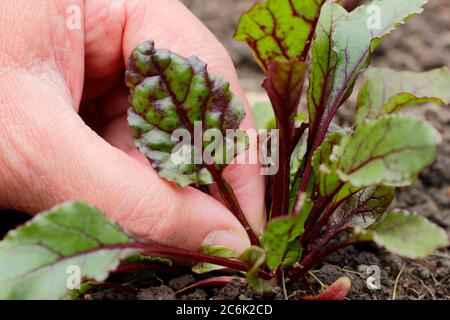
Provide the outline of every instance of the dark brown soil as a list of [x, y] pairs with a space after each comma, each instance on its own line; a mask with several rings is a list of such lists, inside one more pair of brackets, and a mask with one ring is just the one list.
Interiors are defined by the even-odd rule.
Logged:
[[[308, 277], [307, 287], [310, 295], [319, 292], [323, 285], [329, 285], [344, 274], [352, 278], [352, 288], [348, 298], [353, 299], [443, 299], [450, 300], [450, 249], [439, 250], [429, 257], [418, 261], [406, 260], [369, 245], [348, 248], [329, 257], [325, 263], [313, 271], [313, 276]], [[423, 14], [412, 19], [386, 39], [378, 50], [374, 58], [373, 65], [389, 67], [394, 69], [420, 71], [450, 64], [450, 2], [446, 0], [431, 0]], [[417, 107], [407, 113], [429, 120], [442, 134], [443, 142], [437, 161], [422, 173], [419, 180], [410, 187], [398, 190], [397, 197], [393, 206], [418, 212], [444, 228], [450, 233], [450, 109], [431, 105]], [[260, 89], [261, 75], [245, 45], [232, 40], [232, 35], [240, 13], [249, 8], [257, 0], [241, 0], [237, 1], [225, 0], [183, 0], [188, 6], [216, 35], [229, 51], [236, 65], [244, 87], [250, 94], [264, 95]], [[222, 288], [198, 289], [187, 294], [176, 297], [175, 292], [199, 279], [188, 274], [177, 278], [156, 277], [143, 279], [129, 279], [132, 283], [128, 285], [130, 293], [115, 289], [99, 289], [86, 295], [84, 299], [191, 299], [259, 299], [262, 297], [254, 297], [249, 289], [237, 282], [233, 282]], [[369, 289], [366, 282], [368, 266], [378, 266], [381, 272], [380, 289]], [[353, 99], [342, 108], [337, 117], [338, 123], [350, 125], [353, 118]], [[281, 289], [277, 288], [271, 298], [282, 299]], [[14, 225], [15, 221], [9, 222]]]

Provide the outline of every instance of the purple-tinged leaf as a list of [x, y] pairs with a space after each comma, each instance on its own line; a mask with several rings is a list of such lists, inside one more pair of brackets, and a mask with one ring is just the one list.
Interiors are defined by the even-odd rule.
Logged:
[[349, 183], [354, 186], [359, 187], [381, 184], [393, 186], [405, 186], [411, 184], [416, 178], [419, 172], [434, 161], [437, 153], [437, 147], [441, 141], [439, 133], [430, 125], [422, 121], [412, 118], [397, 116], [387, 116], [377, 120], [369, 120], [358, 126], [353, 134], [345, 136], [341, 141], [338, 147], [333, 148], [333, 165], [341, 180]]
[[102, 281], [106, 279], [109, 273], [117, 268], [121, 260], [137, 253], [136, 249], [116, 247], [111, 245], [132, 243], [132, 238], [97, 209], [83, 202], [67, 202], [44, 213], [40, 214], [24, 225], [8, 233], [6, 237], [0, 242], [0, 299], [64, 299], [69, 297], [69, 289], [78, 287], [77, 280], [90, 279], [97, 281]]
[[373, 241], [378, 245], [394, 253], [405, 257], [414, 259], [424, 257], [430, 254], [435, 250], [449, 245], [448, 235], [445, 231], [418, 214], [405, 211], [394, 211], [388, 213], [378, 222], [366, 230], [356, 230], [353, 236], [354, 241]]
[[380, 185], [368, 187], [358, 192], [349, 198], [330, 218], [331, 227], [337, 227], [342, 228], [346, 227], [359, 228], [366, 228], [373, 224], [382, 216], [389, 206], [394, 198], [395, 193], [393, 187], [383, 186]]
[[[220, 172], [235, 156], [246, 148], [247, 136], [238, 128], [245, 115], [243, 107], [238, 98], [230, 91], [229, 84], [222, 77], [208, 73], [206, 64], [193, 55], [187, 59], [165, 49], [155, 49], [153, 41], [147, 41], [137, 46], [132, 52], [128, 62], [125, 82], [130, 89], [129, 101], [130, 105], [128, 120], [135, 138], [135, 143], [138, 148], [150, 161], [161, 177], [184, 186], [192, 184], [202, 185], [214, 182], [210, 170], [206, 168], [204, 153], [208, 148], [216, 151], [208, 161]], [[234, 129], [238, 140], [236, 144], [225, 139], [228, 129]], [[194, 143], [196, 136], [196, 129], [200, 134], [200, 145]], [[220, 141], [214, 141], [215, 135], [220, 135]], [[174, 132], [179, 132], [181, 136], [174, 136]]]
[[292, 115], [296, 114], [301, 95], [302, 90], [307, 69], [307, 64], [296, 62], [290, 62], [270, 61], [268, 64], [268, 71], [266, 80], [263, 83], [263, 87], [269, 95], [275, 114], [276, 119], [278, 124], [284, 124], [285, 118], [289, 122], [284, 125], [294, 128], [295, 117]]
[[374, 68], [370, 69], [365, 72], [365, 82], [358, 95], [357, 106], [356, 122], [360, 123], [367, 119], [377, 119], [383, 115], [398, 112], [407, 107], [413, 105], [431, 102], [441, 105], [446, 105], [450, 104], [450, 70], [446, 67], [424, 72], [417, 72], [399, 71], [383, 68]]
[[263, 70], [268, 71], [269, 67], [267, 63], [275, 61], [285, 62], [292, 61], [305, 61], [308, 53], [314, 31], [319, 15], [321, 7], [326, 0], [269, 0], [256, 3], [250, 10], [242, 15], [235, 34], [235, 39], [246, 42], [251, 47], [256, 60]]
[[395, 29], [398, 25], [402, 24], [411, 16], [422, 12], [422, 7], [428, 0], [374, 0], [370, 4], [361, 6], [349, 13], [337, 4], [332, 2], [327, 2], [323, 7], [312, 49], [312, 69], [310, 74], [309, 103], [311, 139], [308, 146], [314, 151], [320, 145], [324, 138], [328, 127], [335, 112], [351, 93], [354, 83], [360, 72], [368, 66], [373, 51], [379, 43], [381, 38]]

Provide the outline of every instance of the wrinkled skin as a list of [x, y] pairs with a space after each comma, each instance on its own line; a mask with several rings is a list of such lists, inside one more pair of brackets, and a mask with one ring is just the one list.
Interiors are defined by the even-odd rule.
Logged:
[[[230, 81], [232, 90], [245, 101], [229, 56], [214, 37], [185, 7], [175, 0], [34, 0], [2, 0], [0, 4], [0, 156], [0, 206], [36, 213], [68, 199], [83, 199], [97, 206], [127, 229], [140, 235], [168, 244], [194, 249], [203, 244], [232, 246], [241, 250], [250, 244], [245, 231], [229, 211], [217, 200], [192, 188], [182, 189], [160, 179], [134, 147], [126, 120], [127, 91], [123, 83], [124, 62], [135, 45], [150, 38], [154, 39], [159, 48], [166, 48], [185, 56], [195, 54], [208, 63], [209, 70], [221, 75]], [[239, 165], [226, 168], [226, 177], [234, 188], [249, 222], [258, 234], [264, 226], [263, 203], [264, 182], [257, 165]], [[72, 11], [66, 12], [68, 5], [77, 5], [81, 10], [81, 29], [71, 30], [66, 27], [66, 19], [75, 17]], [[248, 128], [254, 125], [248, 116], [241, 127]], [[70, 20], [73, 27], [76, 20]]]

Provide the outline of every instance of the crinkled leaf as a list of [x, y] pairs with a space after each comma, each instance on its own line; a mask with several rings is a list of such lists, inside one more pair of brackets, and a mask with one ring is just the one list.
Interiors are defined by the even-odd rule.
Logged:
[[374, 0], [370, 4], [361, 6], [349, 13], [336, 3], [327, 2], [322, 9], [312, 48], [312, 69], [310, 75], [310, 87], [308, 95], [308, 107], [310, 115], [310, 129], [314, 136], [318, 129], [328, 126], [334, 113], [350, 94], [353, 88], [356, 79], [360, 72], [367, 67], [372, 53], [381, 38], [392, 31], [412, 15], [422, 12], [422, 7], [428, 0]]
[[[202, 185], [212, 183], [211, 173], [205, 168], [205, 160], [221, 169], [235, 157], [247, 147], [247, 136], [238, 128], [245, 115], [244, 109], [238, 98], [230, 91], [229, 84], [222, 77], [208, 72], [205, 63], [193, 56], [186, 58], [164, 49], [155, 49], [153, 41], [148, 41], [139, 45], [133, 50], [128, 62], [126, 77], [126, 83], [130, 90], [129, 102], [130, 106], [128, 120], [134, 136], [136, 146], [150, 161], [161, 177], [183, 186], [194, 184]], [[237, 130], [238, 143], [234, 144], [234, 138], [224, 139], [227, 129]], [[212, 155], [211, 159], [204, 159], [202, 150]], [[195, 144], [195, 132], [200, 132], [199, 143]], [[221, 135], [218, 142], [214, 138], [217, 134]]]
[[276, 125], [275, 115], [272, 107], [271, 103], [267, 102], [259, 102], [261, 103], [257, 103], [251, 108], [253, 117], [254, 121], [255, 119], [256, 128], [259, 129], [267, 129], [265, 130], [275, 129]]
[[67, 202], [37, 216], [27, 223], [8, 233], [6, 237], [0, 242], [0, 299], [57, 299], [68, 298], [69, 294], [66, 283], [72, 274], [71, 266], [79, 268], [81, 279], [91, 279], [97, 281], [102, 281], [106, 279], [110, 271], [115, 270], [119, 264], [120, 260], [136, 253], [133, 249], [107, 248], [108, 245], [120, 244], [132, 242], [132, 238], [111, 221], [101, 212], [95, 208], [83, 202]]
[[376, 222], [384, 213], [391, 203], [394, 198], [395, 193], [393, 187], [378, 185], [380, 186], [370, 186], [358, 192], [352, 196], [332, 215], [331, 220], [334, 225], [338, 225], [340, 227], [366, 228]]
[[432, 102], [441, 105], [446, 105], [450, 103], [450, 70], [446, 67], [424, 72], [419, 72], [399, 71], [383, 68], [376, 68], [370, 69], [365, 72], [365, 82], [358, 96], [357, 107], [356, 122], [360, 123], [367, 119], [375, 119], [384, 114], [389, 114], [397, 112], [408, 106], [418, 104]]
[[394, 116], [390, 116], [376, 120], [369, 120], [358, 126], [353, 134], [344, 137], [339, 146], [333, 149], [334, 164], [341, 179], [350, 183], [354, 186], [366, 186], [376, 184], [382, 184], [394, 186], [405, 186], [411, 184], [416, 178], [419, 172], [432, 163], [437, 153], [437, 146], [441, 140], [439, 133], [429, 124], [413, 118]]
[[251, 246], [242, 253], [238, 259], [249, 266], [249, 270], [247, 273], [246, 278], [249, 285], [252, 290], [257, 293], [262, 293], [270, 291], [274, 285], [272, 281], [266, 280], [260, 278], [258, 272], [259, 268], [263, 265], [266, 259], [266, 255], [264, 250], [261, 247]]
[[373, 241], [378, 245], [396, 254], [412, 259], [424, 257], [441, 247], [449, 245], [448, 237], [445, 231], [418, 214], [405, 211], [395, 211], [387, 213], [378, 223], [373, 225], [370, 229], [358, 232], [354, 235], [355, 239], [369, 241]]
[[251, 48], [258, 64], [265, 70], [268, 70], [268, 61], [298, 61], [306, 59], [310, 44], [319, 15], [321, 6], [326, 0], [269, 0], [256, 3], [252, 9], [242, 15], [236, 31], [235, 38], [241, 41], [246, 41]]
[[[224, 258], [237, 258], [238, 254], [235, 249], [223, 246], [203, 246], [200, 248], [200, 252], [206, 254]], [[222, 269], [225, 267], [205, 262], [200, 262], [192, 267], [192, 271], [198, 274], [206, 273]]]

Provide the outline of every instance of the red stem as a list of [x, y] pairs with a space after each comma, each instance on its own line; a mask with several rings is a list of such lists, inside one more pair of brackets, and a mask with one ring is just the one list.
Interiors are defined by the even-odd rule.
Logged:
[[208, 165], [207, 168], [211, 173], [217, 185], [220, 194], [227, 206], [239, 221], [246, 231], [249, 237], [250, 241], [252, 245], [259, 245], [259, 241], [257, 237], [251, 228], [242, 210], [232, 189], [223, 177], [221, 172], [220, 172], [212, 165]]
[[[303, 234], [301, 238], [301, 242], [304, 247], [309, 237], [315, 226], [315, 223], [320, 216], [322, 212], [326, 206], [327, 203], [322, 197], [315, 205], [311, 213], [306, 222], [305, 229]], [[297, 212], [299, 211], [294, 211]]]
[[277, 121], [277, 128], [279, 128], [279, 134], [280, 132], [279, 141], [279, 169], [274, 178], [273, 199], [270, 218], [274, 218], [288, 214], [289, 207], [290, 173], [290, 134], [284, 130], [286, 124], [282, 124]]
[[355, 241], [347, 239], [330, 246], [327, 246], [328, 243], [339, 234], [347, 230], [347, 228], [339, 228], [331, 231], [320, 241], [316, 244], [315, 248], [301, 259], [300, 264], [302, 268], [296, 271], [291, 277], [289, 282], [292, 284], [297, 282], [301, 278], [316, 265], [325, 258], [329, 255], [344, 247], [351, 245], [355, 243]]
[[[215, 256], [187, 250], [155, 243], [142, 243], [138, 242], [136, 243], [128, 243], [108, 245], [101, 247], [104, 250], [109, 250], [120, 249], [124, 250], [129, 249], [136, 249], [143, 253], [157, 255], [161, 255], [166, 257], [186, 259], [191, 261], [206, 262], [222, 266], [236, 270], [246, 272], [248, 271], [248, 266], [237, 260], [228, 259]], [[260, 277], [266, 280], [269, 280], [273, 278], [270, 274], [262, 270], [258, 271]], [[95, 248], [90, 251], [99, 250]]]

